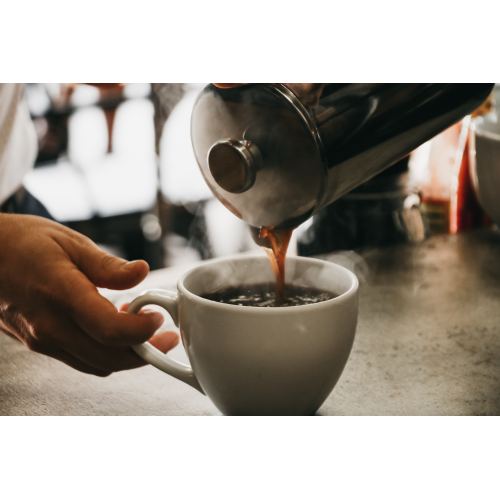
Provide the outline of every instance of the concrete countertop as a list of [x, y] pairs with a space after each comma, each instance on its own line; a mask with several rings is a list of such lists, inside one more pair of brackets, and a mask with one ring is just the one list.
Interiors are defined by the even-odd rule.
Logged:
[[[327, 256], [328, 260], [339, 262], [356, 271], [361, 283], [359, 324], [352, 352], [341, 379], [318, 413], [324, 415], [465, 415], [500, 414], [500, 233], [489, 229], [456, 236], [436, 236], [419, 245], [406, 245], [364, 251], [359, 254], [347, 252]], [[219, 413], [208, 399], [189, 387], [150, 367], [114, 374], [104, 379], [81, 374], [52, 359], [29, 352], [20, 344], [5, 335], [0, 335], [0, 415], [211, 415]], [[171, 287], [184, 268], [154, 271], [142, 287]], [[178, 347], [173, 356], [182, 359], [184, 354]]]

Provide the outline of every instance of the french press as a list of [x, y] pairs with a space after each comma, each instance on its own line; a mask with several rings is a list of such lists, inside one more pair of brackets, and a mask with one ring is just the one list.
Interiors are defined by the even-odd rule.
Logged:
[[287, 228], [295, 227], [321, 208], [331, 203], [407, 155], [415, 148], [477, 108], [493, 88], [492, 84], [457, 84], [435, 83], [396, 84], [362, 83], [330, 84], [297, 85], [289, 84], [252, 84], [230, 89], [221, 89], [209, 84], [199, 95], [192, 112], [191, 131], [193, 148], [203, 176], [216, 197], [230, 210], [253, 227]]

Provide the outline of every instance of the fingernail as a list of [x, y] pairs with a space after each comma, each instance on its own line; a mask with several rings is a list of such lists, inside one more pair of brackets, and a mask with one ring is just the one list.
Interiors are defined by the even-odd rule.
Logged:
[[152, 312], [147, 314], [153, 321], [155, 328], [159, 328], [164, 322], [164, 317], [161, 313], [157, 312]]
[[133, 260], [135, 261], [131, 261], [127, 262], [127, 260], [124, 264], [124, 267], [128, 268], [131, 267], [135, 266], [139, 261], [140, 263], [140, 260]]

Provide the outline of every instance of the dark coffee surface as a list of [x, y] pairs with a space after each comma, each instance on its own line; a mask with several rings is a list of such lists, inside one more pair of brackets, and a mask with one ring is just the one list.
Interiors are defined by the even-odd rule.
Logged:
[[202, 295], [205, 298], [217, 302], [235, 305], [262, 307], [272, 307], [295, 306], [312, 304], [331, 299], [337, 296], [336, 294], [312, 287], [304, 287], [285, 284], [283, 297], [277, 296], [275, 283], [261, 283], [253, 285], [228, 287], [213, 293]]

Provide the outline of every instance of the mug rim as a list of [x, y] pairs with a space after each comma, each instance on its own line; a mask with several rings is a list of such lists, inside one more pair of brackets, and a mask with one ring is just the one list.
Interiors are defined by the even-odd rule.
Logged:
[[341, 265], [336, 263], [316, 258], [299, 256], [288, 256], [287, 260], [319, 263], [326, 267], [336, 268], [347, 274], [351, 281], [349, 288], [344, 292], [337, 296], [317, 303], [275, 307], [265, 307], [231, 304], [217, 302], [200, 296], [189, 290], [184, 283], [189, 276], [201, 268], [206, 267], [224, 261], [249, 260], [268, 260], [266, 256], [248, 255], [237, 255], [233, 256], [226, 256], [208, 260], [184, 273], [178, 281], [177, 286], [178, 292], [196, 302], [215, 307], [221, 308], [225, 310], [254, 312], [260, 314], [279, 314], [297, 312], [303, 312], [306, 307], [308, 311], [325, 307], [334, 303], [339, 304], [349, 300], [353, 295], [357, 293], [359, 286], [359, 281], [356, 275], [352, 271]]

